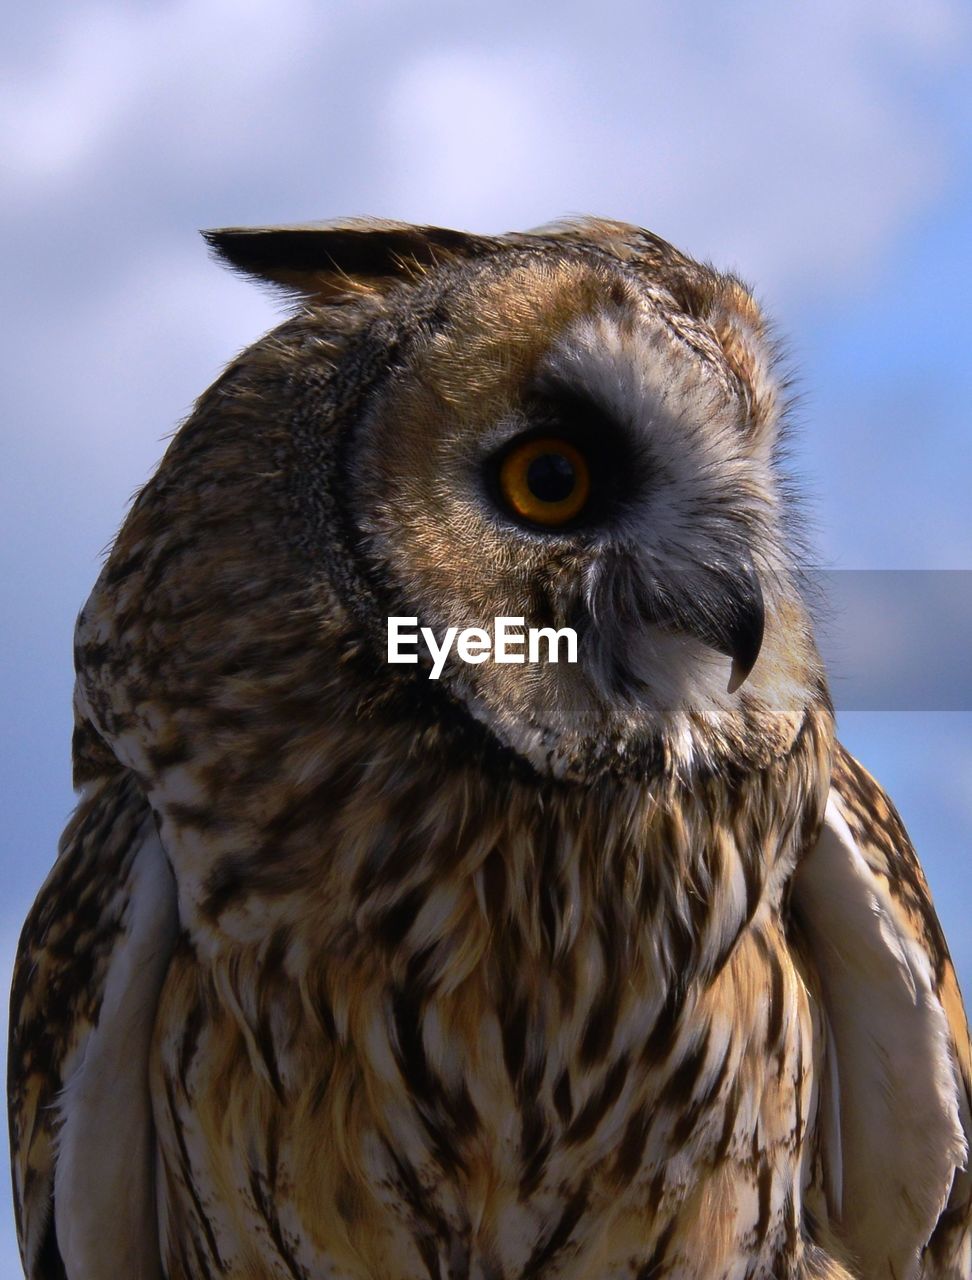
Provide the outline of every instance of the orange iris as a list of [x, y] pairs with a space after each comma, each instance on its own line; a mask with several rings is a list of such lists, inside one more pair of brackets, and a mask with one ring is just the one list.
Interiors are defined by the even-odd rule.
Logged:
[[571, 443], [555, 438], [535, 438], [513, 447], [503, 460], [499, 475], [499, 485], [504, 498], [517, 515], [534, 523], [552, 526], [563, 525], [578, 515], [587, 502], [590, 492], [590, 472], [583, 455]]

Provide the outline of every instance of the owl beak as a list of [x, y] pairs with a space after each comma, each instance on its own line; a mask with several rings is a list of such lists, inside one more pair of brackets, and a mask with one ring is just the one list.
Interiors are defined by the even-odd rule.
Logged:
[[749, 564], [741, 582], [737, 580], [737, 587], [741, 587], [734, 596], [734, 612], [725, 632], [726, 647], [720, 650], [732, 658], [732, 665], [727, 689], [728, 693], [735, 693], [745, 681], [753, 670], [761, 649], [765, 626], [765, 609], [761, 584], [755, 569]]
[[761, 650], [765, 625], [765, 605], [759, 576], [748, 555], [741, 555], [730, 565], [689, 572], [681, 576], [677, 587], [668, 589], [653, 597], [649, 612], [650, 620], [661, 626], [691, 634], [716, 651], [732, 658], [732, 664], [727, 690], [732, 694], [739, 689], [752, 672]]

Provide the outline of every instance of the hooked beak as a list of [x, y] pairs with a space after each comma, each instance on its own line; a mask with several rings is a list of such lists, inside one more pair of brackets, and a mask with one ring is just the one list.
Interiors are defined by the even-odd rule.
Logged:
[[759, 577], [748, 555], [742, 555], [732, 564], [680, 573], [677, 585], [664, 587], [653, 596], [645, 612], [651, 621], [663, 627], [693, 635], [718, 652], [730, 657], [732, 664], [727, 692], [735, 693], [752, 672], [760, 652], [765, 628], [765, 606]]
[[727, 630], [727, 648], [723, 650], [733, 659], [727, 691], [732, 694], [743, 684], [753, 670], [761, 649], [765, 626], [765, 609], [760, 579], [750, 563], [745, 589], [737, 598], [737, 611], [734, 622]]

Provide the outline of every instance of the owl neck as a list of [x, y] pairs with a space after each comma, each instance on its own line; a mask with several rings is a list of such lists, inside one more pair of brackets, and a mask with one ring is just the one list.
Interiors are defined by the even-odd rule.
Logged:
[[788, 750], [759, 769], [699, 769], [686, 779], [661, 774], [648, 781], [605, 775], [589, 785], [563, 783], [504, 767], [501, 761], [459, 756], [401, 726], [377, 737], [359, 720], [342, 724], [327, 743], [308, 744], [285, 788], [240, 787], [219, 809], [234, 816], [219, 830], [191, 831], [183, 811], [168, 818], [164, 797], [159, 807], [182, 891], [185, 916], [204, 947], [263, 946], [272, 935], [301, 939], [300, 952], [310, 963], [334, 963], [386, 974], [390, 983], [453, 990], [491, 964], [496, 976], [526, 967], [557, 985], [593, 965], [603, 976], [605, 1000], [637, 971], [661, 991], [720, 967], [755, 917], [778, 905], [790, 875], [823, 822], [834, 730], [827, 709], [813, 705]]

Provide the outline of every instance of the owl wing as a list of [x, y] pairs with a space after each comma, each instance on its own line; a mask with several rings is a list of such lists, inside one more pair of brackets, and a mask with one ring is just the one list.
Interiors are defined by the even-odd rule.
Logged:
[[967, 1161], [972, 1134], [972, 1057], [968, 1028], [955, 973], [923, 873], [898, 814], [882, 789], [848, 753], [838, 746], [823, 833], [794, 876], [792, 903], [796, 946], [820, 997], [825, 1062], [816, 1064], [821, 1086], [819, 1131], [832, 1228], [868, 1275], [965, 1280], [972, 1274], [972, 1180]]
[[177, 933], [175, 886], [150, 811], [133, 778], [116, 767], [111, 776], [92, 782], [60, 841], [59, 856], [26, 921], [19, 944], [11, 996], [8, 1090], [15, 1209], [22, 1260], [28, 1280], [58, 1280], [78, 1274], [94, 1280], [123, 1276], [146, 1280], [161, 1277], [154, 1184], [154, 1143], [148, 1083], [148, 1056], [158, 996]]

